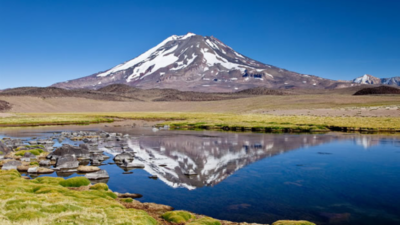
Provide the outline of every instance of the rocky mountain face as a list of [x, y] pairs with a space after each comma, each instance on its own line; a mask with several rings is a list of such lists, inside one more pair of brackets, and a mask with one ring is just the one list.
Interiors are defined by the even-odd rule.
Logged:
[[163, 89], [167, 88], [185, 91], [214, 92], [233, 92], [256, 87], [261, 87], [279, 89], [291, 89], [300, 88], [317, 89], [346, 87], [350, 86], [350, 82], [339, 82], [310, 75], [297, 73], [256, 61], [237, 52], [216, 38], [189, 33], [181, 36], [174, 35], [169, 37], [156, 46], [137, 57], [116, 66], [108, 70], [85, 77], [56, 84], [52, 86], [68, 89], [84, 88], [97, 89], [112, 84], [125, 84], [144, 89], [158, 88]]
[[400, 77], [384, 78], [378, 78], [371, 75], [366, 74], [353, 80], [353, 83], [360, 84], [372, 84], [383, 85], [387, 85], [400, 86]]

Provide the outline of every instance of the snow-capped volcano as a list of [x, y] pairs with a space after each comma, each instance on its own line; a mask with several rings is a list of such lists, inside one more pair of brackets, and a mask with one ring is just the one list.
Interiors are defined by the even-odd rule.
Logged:
[[269, 88], [326, 88], [337, 82], [332, 80], [324, 79], [314, 76], [297, 73], [262, 63], [249, 58], [237, 52], [214, 37], [202, 36], [190, 33], [181, 36], [173, 35], [169, 37], [156, 46], [135, 58], [118, 65], [108, 70], [85, 77], [56, 84], [52, 86], [70, 89], [77, 88], [92, 88], [94, 89], [117, 83], [121, 83], [142, 88], [170, 88], [182, 90], [207, 91], [207, 92], [220, 91], [232, 91], [241, 90], [253, 87], [262, 86]]
[[361, 84], [375, 84], [379, 85], [380, 84], [387, 85], [400, 86], [400, 77], [382, 78], [378, 78], [371, 75], [366, 74], [353, 80], [354, 83]]
[[353, 80], [354, 83], [363, 84], [380, 84], [381, 82], [380, 78], [378, 78], [368, 74], [366, 74]]

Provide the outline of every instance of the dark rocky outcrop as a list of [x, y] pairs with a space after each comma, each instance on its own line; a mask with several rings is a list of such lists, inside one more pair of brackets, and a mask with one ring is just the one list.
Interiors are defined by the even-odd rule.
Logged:
[[78, 147], [66, 144], [58, 148], [47, 156], [48, 160], [49, 159], [55, 160], [61, 157], [68, 156], [73, 156], [76, 158], [81, 158], [88, 159], [90, 158], [90, 154], [88, 145], [84, 144], [82, 144]]
[[3, 111], [7, 111], [11, 109], [12, 107], [10, 103], [6, 101], [0, 100], [0, 112]]
[[400, 94], [400, 89], [394, 87], [384, 86], [379, 86], [381, 87], [365, 88], [360, 90], [353, 94], [356, 95], [374, 95], [391, 94]]

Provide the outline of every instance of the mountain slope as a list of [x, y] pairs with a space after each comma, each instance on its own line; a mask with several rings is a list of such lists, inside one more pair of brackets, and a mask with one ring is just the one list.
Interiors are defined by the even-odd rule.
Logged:
[[[54, 84], [53, 86], [67, 89], [84, 88], [97, 89], [112, 84], [125, 84], [143, 89], [158, 88], [171, 88], [185, 91], [216, 92], [231, 92], [260, 86], [268, 88], [320, 88], [337, 87], [339, 82], [308, 75], [300, 74], [256, 61], [240, 54], [214, 37], [202, 36], [189, 33], [182, 36], [173, 35], [139, 56], [116, 66], [108, 70], [85, 77], [65, 82]], [[350, 86], [347, 82], [341, 86]]]

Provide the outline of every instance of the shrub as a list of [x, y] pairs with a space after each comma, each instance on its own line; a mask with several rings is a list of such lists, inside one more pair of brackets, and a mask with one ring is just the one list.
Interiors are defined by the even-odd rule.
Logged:
[[90, 184], [90, 182], [87, 178], [83, 177], [74, 177], [66, 180], [60, 181], [59, 184], [64, 187], [77, 187], [86, 186]]

